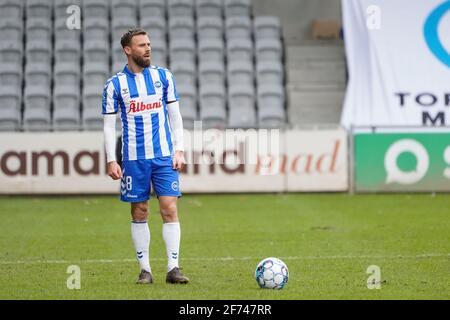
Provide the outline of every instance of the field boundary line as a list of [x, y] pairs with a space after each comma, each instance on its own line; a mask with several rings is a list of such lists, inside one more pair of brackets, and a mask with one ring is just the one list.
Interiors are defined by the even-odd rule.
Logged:
[[[450, 258], [450, 254], [426, 253], [425, 254], [413, 255], [385, 255], [387, 256], [379, 255], [362, 255], [358, 256], [354, 255], [343, 255], [321, 256], [282, 256], [277, 258], [288, 261], [291, 260], [324, 260], [357, 259], [418, 259], [441, 258]], [[119, 263], [124, 263], [135, 262], [137, 259], [97, 259], [75, 260], [27, 260], [5, 261], [0, 260], [0, 265], [34, 264], [96, 264]], [[180, 259], [186, 261], [243, 261], [252, 260], [259, 261], [263, 259], [260, 257], [200, 257], [198, 258], [188, 257]], [[150, 261], [163, 261], [168, 260], [165, 258], [151, 258]]]

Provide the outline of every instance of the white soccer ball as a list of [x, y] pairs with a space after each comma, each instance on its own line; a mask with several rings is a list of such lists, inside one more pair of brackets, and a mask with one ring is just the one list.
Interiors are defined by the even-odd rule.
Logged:
[[285, 286], [288, 281], [289, 276], [289, 272], [287, 267], [285, 263], [281, 260], [273, 257], [269, 257], [261, 261], [257, 266], [255, 272], [255, 277], [258, 284], [261, 288], [270, 289], [281, 289]]

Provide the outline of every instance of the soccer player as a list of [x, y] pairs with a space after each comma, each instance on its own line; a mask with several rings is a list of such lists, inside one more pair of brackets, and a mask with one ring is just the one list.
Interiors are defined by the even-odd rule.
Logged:
[[[131, 204], [131, 235], [140, 269], [137, 283], [142, 284], [154, 283], [149, 260], [150, 233], [147, 221], [149, 213], [148, 203], [152, 184], [159, 201], [160, 211], [163, 221], [162, 235], [165, 242], [168, 261], [167, 283], [188, 283], [189, 279], [181, 273], [179, 266], [180, 226], [177, 210], [177, 199], [181, 196], [178, 171], [184, 167], [183, 126], [175, 84], [172, 73], [166, 69], [151, 65], [151, 48], [148, 34], [144, 30], [135, 28], [128, 31], [121, 37], [121, 44], [129, 62], [122, 70], [107, 81], [103, 91], [102, 112], [104, 119], [104, 137], [107, 160], [108, 175], [114, 180], [121, 179], [121, 200]], [[122, 129], [122, 168], [117, 162], [115, 149], [116, 141], [116, 113], [120, 114]]]

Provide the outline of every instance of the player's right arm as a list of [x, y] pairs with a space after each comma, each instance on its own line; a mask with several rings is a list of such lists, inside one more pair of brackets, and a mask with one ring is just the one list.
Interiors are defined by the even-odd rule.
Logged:
[[118, 95], [117, 95], [113, 84], [110, 79], [106, 84], [103, 91], [102, 107], [102, 111], [104, 123], [103, 131], [104, 133], [104, 142], [106, 154], [107, 162], [107, 174], [114, 180], [119, 180], [122, 176], [122, 170], [117, 162], [115, 150], [116, 144], [116, 114], [118, 110]]

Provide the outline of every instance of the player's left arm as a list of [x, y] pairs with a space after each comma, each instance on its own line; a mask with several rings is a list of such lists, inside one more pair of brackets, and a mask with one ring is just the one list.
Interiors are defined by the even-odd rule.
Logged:
[[167, 72], [167, 107], [171, 132], [173, 147], [174, 145], [173, 169], [182, 170], [185, 164], [184, 151], [184, 147], [183, 126], [182, 117], [180, 111], [179, 101], [178, 97], [176, 93], [175, 84], [172, 74], [169, 72]]

